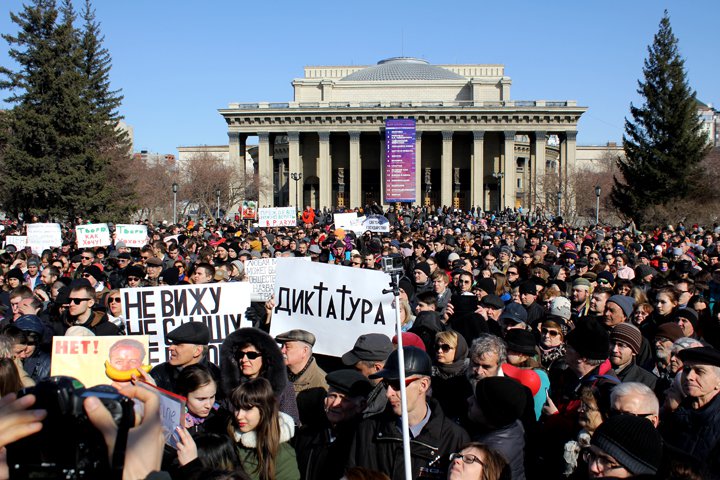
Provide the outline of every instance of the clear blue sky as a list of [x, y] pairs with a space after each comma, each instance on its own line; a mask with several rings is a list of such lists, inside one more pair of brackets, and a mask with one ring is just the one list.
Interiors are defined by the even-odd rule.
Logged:
[[[702, 101], [720, 106], [720, 66], [716, 27], [720, 18], [720, 0], [547, 1], [462, 1], [382, 0], [323, 2], [313, 0], [260, 2], [229, 0], [196, 1], [180, 0], [95, 0], [97, 15], [113, 60], [112, 82], [125, 96], [121, 112], [135, 129], [135, 149], [174, 154], [178, 146], [227, 144], [226, 125], [217, 111], [232, 102], [292, 101], [291, 79], [301, 77], [305, 65], [371, 65], [384, 58], [402, 55], [420, 57], [437, 64], [468, 63], [501, 63], [512, 82], [511, 97], [516, 100], [577, 100], [579, 105], [590, 107], [579, 124], [578, 143], [584, 145], [620, 141], [630, 102], [638, 102], [636, 86], [647, 51], [665, 8], [669, 10], [672, 23], [692, 86]], [[21, 10], [21, 0], [1, 0], [0, 5], [0, 32], [15, 33], [8, 12]], [[7, 44], [0, 39], [0, 63], [8, 66]]]

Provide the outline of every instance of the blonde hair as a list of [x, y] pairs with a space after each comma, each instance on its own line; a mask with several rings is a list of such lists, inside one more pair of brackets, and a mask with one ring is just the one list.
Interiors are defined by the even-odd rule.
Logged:
[[435, 337], [435, 342], [443, 342], [447, 344], [453, 348], [457, 348], [458, 334], [454, 331], [449, 330], [447, 331], [438, 332]]

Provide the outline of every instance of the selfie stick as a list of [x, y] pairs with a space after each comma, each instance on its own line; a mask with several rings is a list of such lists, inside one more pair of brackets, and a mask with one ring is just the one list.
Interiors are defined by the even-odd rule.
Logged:
[[384, 289], [382, 294], [392, 293], [394, 297], [394, 304], [397, 333], [397, 343], [399, 375], [399, 380], [401, 396], [401, 419], [403, 442], [403, 451], [405, 471], [405, 480], [412, 480], [412, 470], [410, 452], [410, 442], [406, 391], [404, 353], [402, 339], [402, 327], [400, 317], [400, 294], [399, 282], [402, 271], [388, 271], [391, 278], [390, 285], [392, 289]]

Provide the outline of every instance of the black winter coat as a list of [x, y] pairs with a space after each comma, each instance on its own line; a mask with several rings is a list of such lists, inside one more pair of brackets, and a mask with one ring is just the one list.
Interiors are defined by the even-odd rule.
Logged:
[[[359, 424], [349, 455], [348, 466], [360, 466], [386, 473], [394, 480], [404, 480], [403, 438], [398, 425], [398, 416], [389, 410], [384, 413], [364, 420]], [[427, 402], [431, 410], [431, 415], [428, 422], [417, 437], [411, 438], [411, 448], [412, 478], [427, 477], [429, 472], [432, 478], [445, 478], [449, 464], [449, 454], [460, 450], [471, 438], [464, 429], [445, 417], [439, 404], [433, 398], [428, 398]]]

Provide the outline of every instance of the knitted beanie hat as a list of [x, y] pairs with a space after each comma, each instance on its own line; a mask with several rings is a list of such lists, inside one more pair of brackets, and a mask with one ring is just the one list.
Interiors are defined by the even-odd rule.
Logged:
[[661, 464], [663, 452], [663, 441], [657, 430], [648, 419], [634, 416], [621, 414], [610, 418], [602, 423], [597, 429], [591, 440], [591, 444], [599, 448], [612, 457], [634, 475], [652, 475], [656, 474]]
[[631, 318], [635, 302], [634, 298], [629, 296], [621, 295], [613, 295], [606, 301], [609, 303], [614, 303], [618, 305], [622, 310], [626, 318], [629, 319]]
[[627, 323], [620, 323], [614, 327], [610, 335], [610, 342], [621, 341], [627, 344], [635, 355], [638, 355], [642, 346], [642, 335], [639, 329], [634, 325]]

